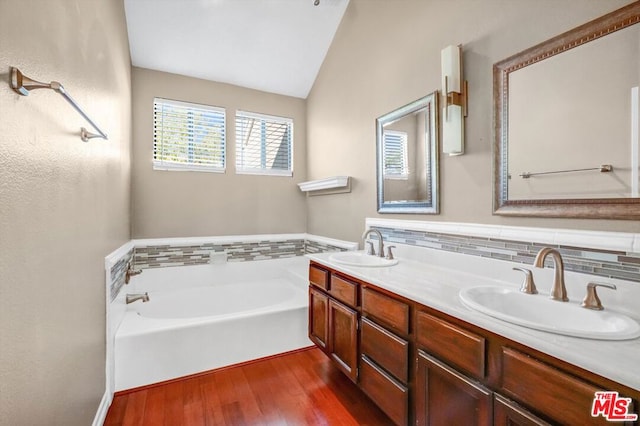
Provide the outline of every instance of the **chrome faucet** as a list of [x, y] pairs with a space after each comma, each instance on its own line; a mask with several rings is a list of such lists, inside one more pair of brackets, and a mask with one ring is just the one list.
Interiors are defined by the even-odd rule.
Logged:
[[145, 294], [126, 294], [126, 304], [129, 304], [134, 302], [138, 300], [142, 300], [142, 302], [147, 302], [150, 300], [147, 292], [143, 293]]
[[564, 279], [564, 267], [562, 257], [558, 250], [548, 247], [543, 247], [538, 253], [534, 261], [534, 267], [544, 268], [544, 262], [547, 256], [550, 255], [554, 261], [555, 272], [552, 289], [550, 293], [550, 299], [566, 302], [569, 300], [567, 294]]
[[125, 284], [128, 284], [132, 276], [134, 276], [142, 273], [142, 269], [135, 270], [137, 269], [133, 269], [133, 263], [134, 262], [130, 261], [127, 266], [127, 269], [125, 275]]
[[[380, 257], [384, 257], [384, 246], [383, 239], [382, 235], [379, 230], [372, 228], [370, 228], [365, 231], [362, 236], [363, 241], [367, 244], [366, 238], [372, 233], [376, 234], [378, 238], [378, 251], [377, 255]], [[368, 254], [376, 255], [376, 251], [372, 249], [372, 245], [371, 248], [368, 252]], [[368, 243], [372, 244], [370, 241]]]

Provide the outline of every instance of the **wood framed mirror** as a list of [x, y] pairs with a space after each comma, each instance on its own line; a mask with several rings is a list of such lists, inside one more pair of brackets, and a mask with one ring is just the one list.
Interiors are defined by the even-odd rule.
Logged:
[[494, 215], [615, 219], [640, 219], [640, 199], [639, 186], [640, 150], [638, 146], [640, 64], [640, 2], [635, 2], [496, 63], [493, 68], [495, 136], [493, 173], [494, 177]]

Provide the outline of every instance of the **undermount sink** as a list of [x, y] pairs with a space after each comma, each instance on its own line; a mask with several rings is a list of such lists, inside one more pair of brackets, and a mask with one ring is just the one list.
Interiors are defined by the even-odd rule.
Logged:
[[399, 262], [396, 258], [391, 260], [378, 256], [365, 254], [362, 250], [357, 252], [340, 252], [332, 254], [329, 258], [329, 260], [338, 263], [351, 266], [368, 267], [386, 267], [395, 265]]
[[474, 287], [462, 290], [459, 295], [462, 302], [468, 307], [477, 311], [508, 322], [530, 328], [563, 335], [592, 339], [613, 340], [626, 340], [640, 337], [640, 325], [633, 319], [625, 315], [607, 310], [599, 311], [582, 308], [578, 303], [553, 301], [545, 295], [539, 294], [534, 295], [522, 293], [515, 289], [494, 286]]

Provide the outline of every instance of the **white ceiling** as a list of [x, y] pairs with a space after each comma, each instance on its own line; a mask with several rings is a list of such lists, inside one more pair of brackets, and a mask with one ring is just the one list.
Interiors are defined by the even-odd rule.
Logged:
[[189, 76], [302, 98], [307, 97], [346, 8], [350, 0], [320, 0], [319, 6], [314, 6], [314, 0], [124, 0], [132, 64], [136, 66]]

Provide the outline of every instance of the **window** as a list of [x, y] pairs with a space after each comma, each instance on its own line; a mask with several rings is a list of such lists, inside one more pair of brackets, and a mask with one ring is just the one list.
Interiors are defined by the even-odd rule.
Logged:
[[158, 98], [154, 98], [154, 135], [153, 168], [157, 170], [183, 170], [217, 172], [225, 172], [225, 110], [221, 108]]
[[238, 111], [236, 115], [236, 172], [243, 174], [262, 174], [288, 176], [292, 176], [292, 155], [293, 123], [292, 119]]
[[384, 166], [384, 179], [408, 179], [407, 150], [407, 133], [399, 131], [385, 130], [383, 134]]

